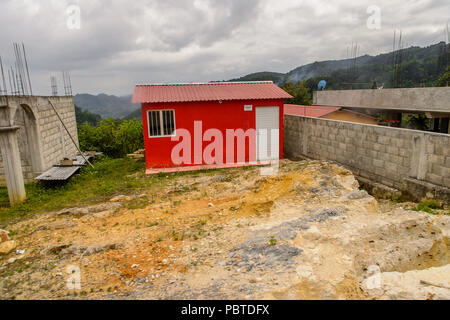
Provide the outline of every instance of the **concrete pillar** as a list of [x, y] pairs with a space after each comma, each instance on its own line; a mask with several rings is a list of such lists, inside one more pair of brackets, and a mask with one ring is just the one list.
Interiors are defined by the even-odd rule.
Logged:
[[20, 156], [16, 133], [19, 127], [15, 126], [9, 127], [0, 127], [0, 147], [2, 155], [7, 187], [11, 206], [18, 204], [24, 201], [26, 197], [25, 189]]
[[440, 119], [438, 118], [433, 118], [432, 121], [432, 131], [435, 132], [439, 132], [439, 127]]
[[441, 118], [440, 127], [440, 132], [443, 133], [448, 133], [450, 129], [449, 122], [450, 117], [449, 119], [448, 117], [446, 118]]

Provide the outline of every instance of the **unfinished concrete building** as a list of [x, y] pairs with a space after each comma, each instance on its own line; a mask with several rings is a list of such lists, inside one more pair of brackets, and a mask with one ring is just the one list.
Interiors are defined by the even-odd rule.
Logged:
[[314, 105], [327, 106], [333, 106], [378, 112], [382, 112], [386, 114], [389, 120], [394, 120], [401, 121], [403, 113], [425, 114], [430, 119], [432, 119], [432, 130], [435, 132], [450, 134], [449, 117], [450, 119], [450, 87], [427, 87], [425, 88], [404, 88], [373, 90], [334, 90], [318, 91], [314, 92]]
[[400, 192], [417, 201], [424, 197], [450, 201], [450, 135], [447, 126], [450, 115], [450, 86], [441, 88], [421, 88], [366, 90], [335, 90], [319, 91], [314, 93], [314, 105], [334, 106], [364, 109], [382, 110], [390, 113], [394, 116], [409, 112], [426, 114], [430, 118], [439, 119], [441, 132], [429, 132], [384, 126], [360, 124], [292, 115], [285, 115], [285, 130], [284, 149], [287, 157], [309, 158], [334, 161], [347, 167], [357, 176], [359, 181], [377, 195], [390, 197]]
[[64, 157], [71, 157], [77, 154], [77, 148], [73, 143], [54, 110], [50, 104], [49, 99], [55, 107], [71, 135], [78, 141], [76, 122], [73, 97], [69, 96], [59, 97], [27, 96], [0, 96], [0, 186], [7, 186], [11, 204], [19, 203], [25, 199], [25, 192], [24, 183], [32, 182], [34, 178], [54, 165]]

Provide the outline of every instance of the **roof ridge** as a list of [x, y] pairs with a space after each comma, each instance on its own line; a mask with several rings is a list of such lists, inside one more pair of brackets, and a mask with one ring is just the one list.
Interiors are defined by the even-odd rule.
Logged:
[[136, 86], [177, 86], [198, 85], [220, 85], [241, 84], [274, 84], [273, 81], [231, 81], [229, 82], [213, 82], [185, 83], [165, 83], [145, 84], [136, 84]]

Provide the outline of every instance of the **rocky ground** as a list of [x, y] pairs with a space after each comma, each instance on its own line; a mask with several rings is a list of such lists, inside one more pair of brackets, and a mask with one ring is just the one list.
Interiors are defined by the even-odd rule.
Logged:
[[[37, 216], [7, 227], [10, 232], [0, 232], [0, 298], [5, 299], [305, 299], [450, 299], [450, 256], [449, 251], [450, 217], [408, 210], [412, 204], [404, 203], [378, 202], [359, 187], [351, 172], [331, 163], [313, 161], [283, 162], [279, 174], [272, 176], [261, 176], [258, 168], [224, 170], [212, 176], [199, 173], [180, 175], [158, 193], [114, 197], [107, 203], [81, 208], [70, 208]], [[81, 276], [81, 289], [68, 289], [67, 282], [79, 271]]]

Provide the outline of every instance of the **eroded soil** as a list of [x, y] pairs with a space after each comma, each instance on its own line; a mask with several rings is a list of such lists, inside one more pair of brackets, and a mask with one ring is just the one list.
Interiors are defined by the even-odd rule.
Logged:
[[[450, 218], [407, 210], [407, 204], [380, 203], [360, 189], [351, 172], [329, 162], [282, 162], [279, 174], [272, 176], [261, 176], [259, 168], [229, 169], [213, 175], [191, 174], [178, 176], [158, 192], [117, 198], [107, 203], [84, 208], [70, 208], [37, 216], [8, 227], [19, 250], [26, 250], [23, 254], [13, 252], [0, 258], [0, 299], [59, 299], [63, 298], [102, 299], [409, 299], [450, 299], [449, 246]], [[67, 272], [78, 268], [81, 272], [81, 290], [69, 289], [66, 282], [73, 275]]]

